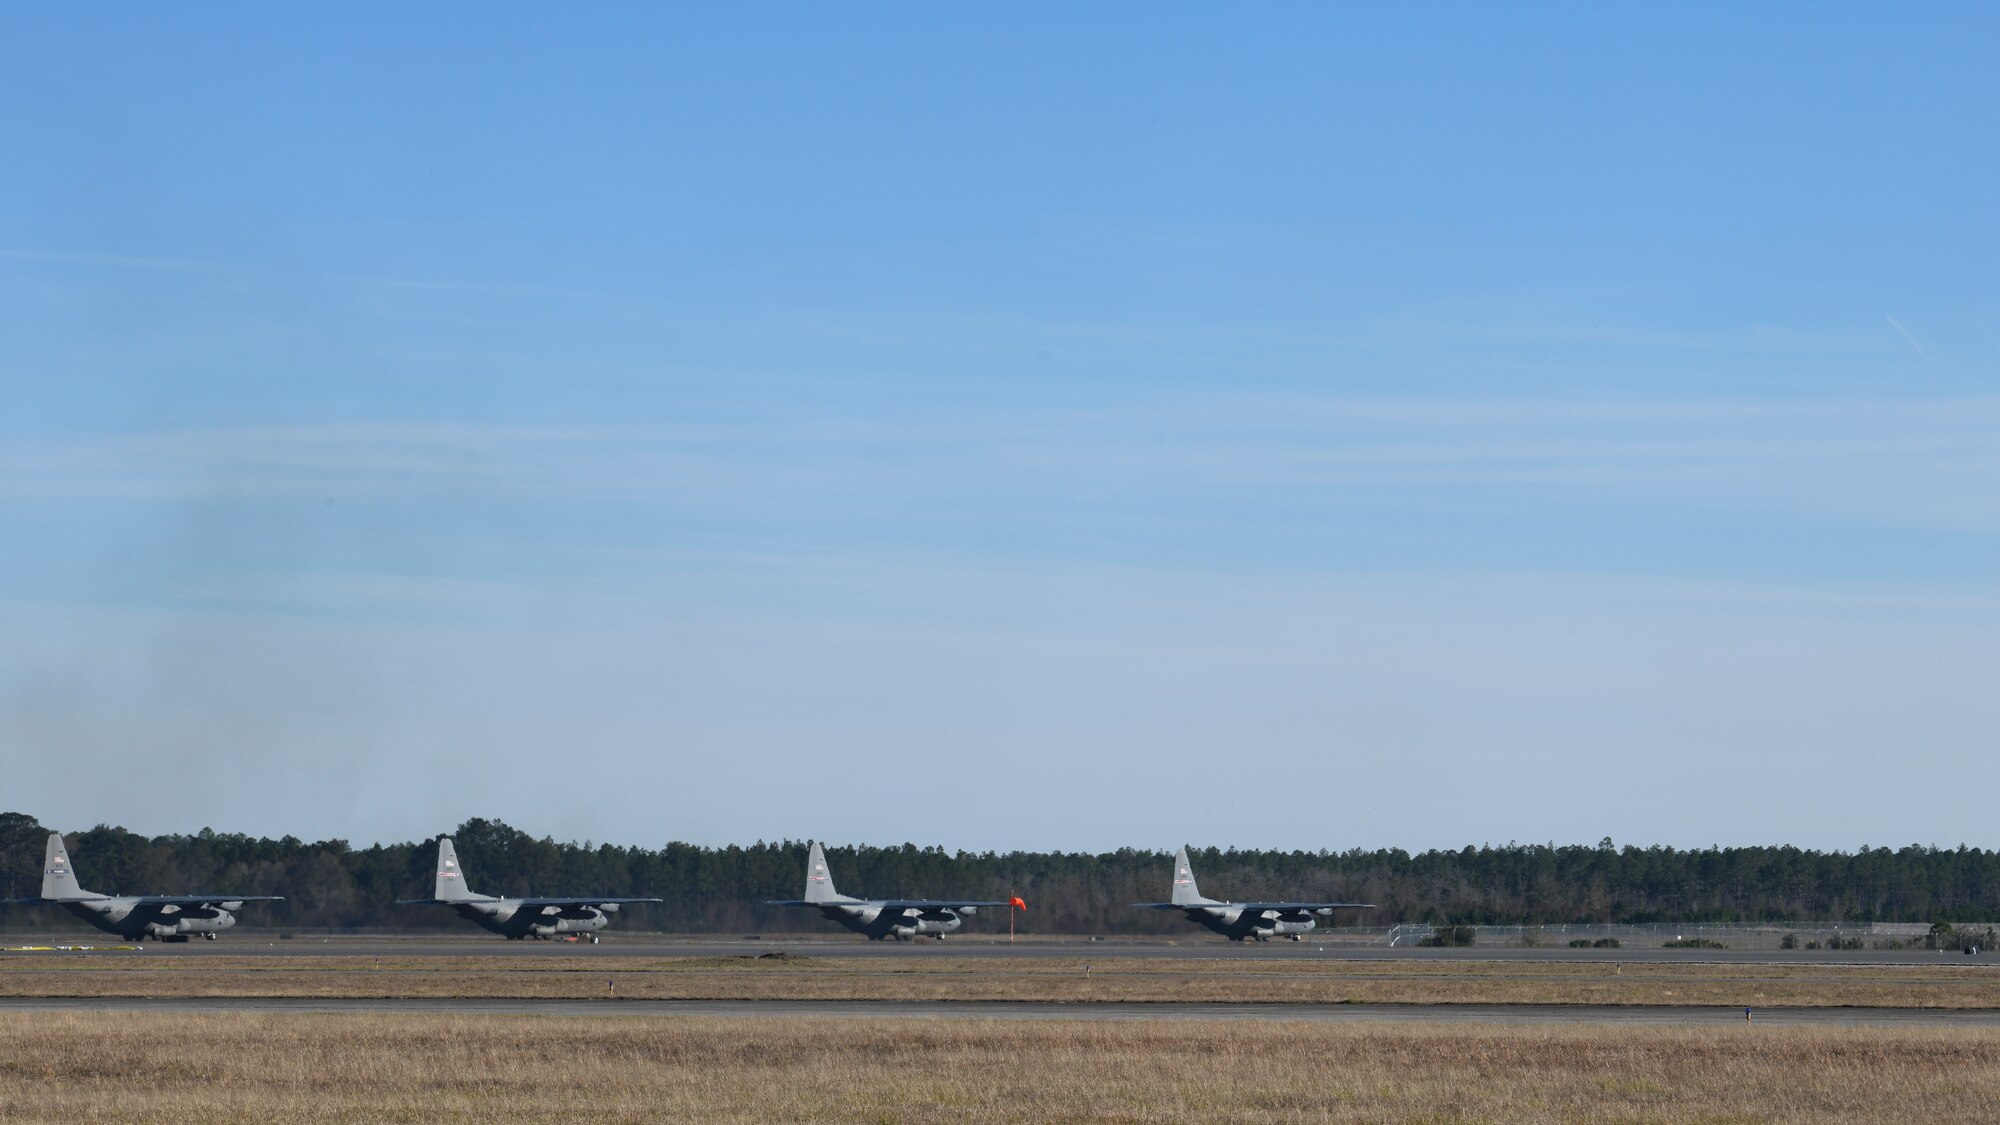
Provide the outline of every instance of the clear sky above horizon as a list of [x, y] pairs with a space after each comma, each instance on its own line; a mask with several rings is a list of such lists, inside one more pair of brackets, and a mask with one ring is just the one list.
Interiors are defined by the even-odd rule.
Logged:
[[593, 9], [13, 7], [1, 13], [0, 126], [0, 804], [59, 826], [410, 840], [486, 815], [540, 835], [641, 844], [799, 838], [991, 848], [1456, 846], [1490, 841], [2000, 845], [1991, 799], [2000, 766], [2000, 76], [1990, 60], [2000, 16], [1990, 5], [1681, 5], [1649, 11], [1586, 5], [1424, 6]]

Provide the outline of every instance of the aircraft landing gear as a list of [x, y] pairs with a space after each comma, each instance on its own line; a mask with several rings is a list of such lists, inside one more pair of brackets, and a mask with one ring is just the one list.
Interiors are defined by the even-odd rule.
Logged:
[[204, 940], [213, 941], [217, 939], [217, 934], [213, 932], [208, 932], [203, 934]]

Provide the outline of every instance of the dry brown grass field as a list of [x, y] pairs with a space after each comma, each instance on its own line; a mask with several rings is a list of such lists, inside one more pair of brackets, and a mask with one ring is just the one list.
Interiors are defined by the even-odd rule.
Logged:
[[130, 954], [97, 956], [15, 955], [0, 960], [0, 996], [91, 997], [593, 998], [606, 996], [608, 980], [619, 998], [681, 999], [1122, 1001], [1314, 1003], [1492, 1003], [1738, 1006], [1864, 1006], [1938, 1008], [2000, 1008], [2000, 971], [1959, 962], [1907, 965], [1364, 961], [1244, 962], [1130, 958], [1112, 960], [941, 958], [604, 958], [587, 963], [523, 958], [199, 957]]
[[1523, 1028], [1482, 1026], [819, 1020], [648, 1019], [281, 1015], [190, 1016], [166, 1026], [124, 1016], [0, 1014], [0, 1121], [402, 1122], [524, 1120], [761, 1122], [1082, 1121], [1380, 1122], [1515, 1121], [1634, 1122], [1989, 1122], [2000, 1119], [2000, 1032], [1909, 1029], [1700, 1028]]

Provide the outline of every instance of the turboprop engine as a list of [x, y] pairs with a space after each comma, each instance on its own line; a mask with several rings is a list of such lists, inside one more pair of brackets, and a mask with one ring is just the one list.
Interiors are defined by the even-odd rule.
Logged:
[[[1246, 916], [1242, 936], [1259, 941], [1267, 941], [1274, 937], [1284, 936], [1296, 941], [1302, 941], [1305, 935], [1313, 931], [1317, 925], [1307, 913], [1294, 911], [1263, 910]], [[1244, 915], [1243, 911], [1235, 911], [1239, 915]]]
[[213, 935], [236, 924], [236, 918], [226, 910], [211, 906], [200, 906], [189, 908], [169, 906], [163, 908], [160, 916], [146, 925], [146, 934], [162, 940], [194, 934]]
[[940, 936], [957, 931], [963, 925], [959, 911], [950, 909], [925, 910], [913, 907], [904, 909], [901, 914], [889, 927], [889, 934], [901, 940], [909, 940], [922, 935]]
[[544, 907], [542, 915], [530, 922], [528, 932], [535, 937], [548, 938], [562, 933], [591, 932], [603, 929], [609, 922], [602, 906], [569, 905], [560, 907]]

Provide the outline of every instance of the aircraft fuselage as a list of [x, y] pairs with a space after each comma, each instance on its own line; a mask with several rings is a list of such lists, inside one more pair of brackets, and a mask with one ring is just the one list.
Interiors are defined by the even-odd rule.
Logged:
[[184, 941], [195, 934], [210, 938], [237, 923], [231, 911], [242, 904], [229, 902], [189, 905], [167, 904], [147, 905], [137, 897], [106, 897], [59, 903], [67, 912], [100, 930], [131, 940], [155, 939]]
[[943, 908], [893, 907], [875, 903], [858, 902], [818, 904], [824, 916], [873, 940], [912, 940], [921, 936], [941, 937], [959, 930], [963, 924], [963, 915], [977, 912], [975, 907]]
[[1316, 921], [1310, 911], [1251, 910], [1223, 905], [1208, 907], [1191, 907], [1186, 909], [1187, 916], [1192, 920], [1217, 933], [1236, 941], [1256, 940], [1262, 942], [1278, 936], [1300, 941], [1317, 927]]
[[492, 901], [450, 903], [455, 912], [485, 929], [512, 939], [551, 938], [561, 934], [594, 932], [605, 928], [609, 921], [606, 910], [616, 910], [616, 905], [537, 905], [519, 900], [500, 899]]

